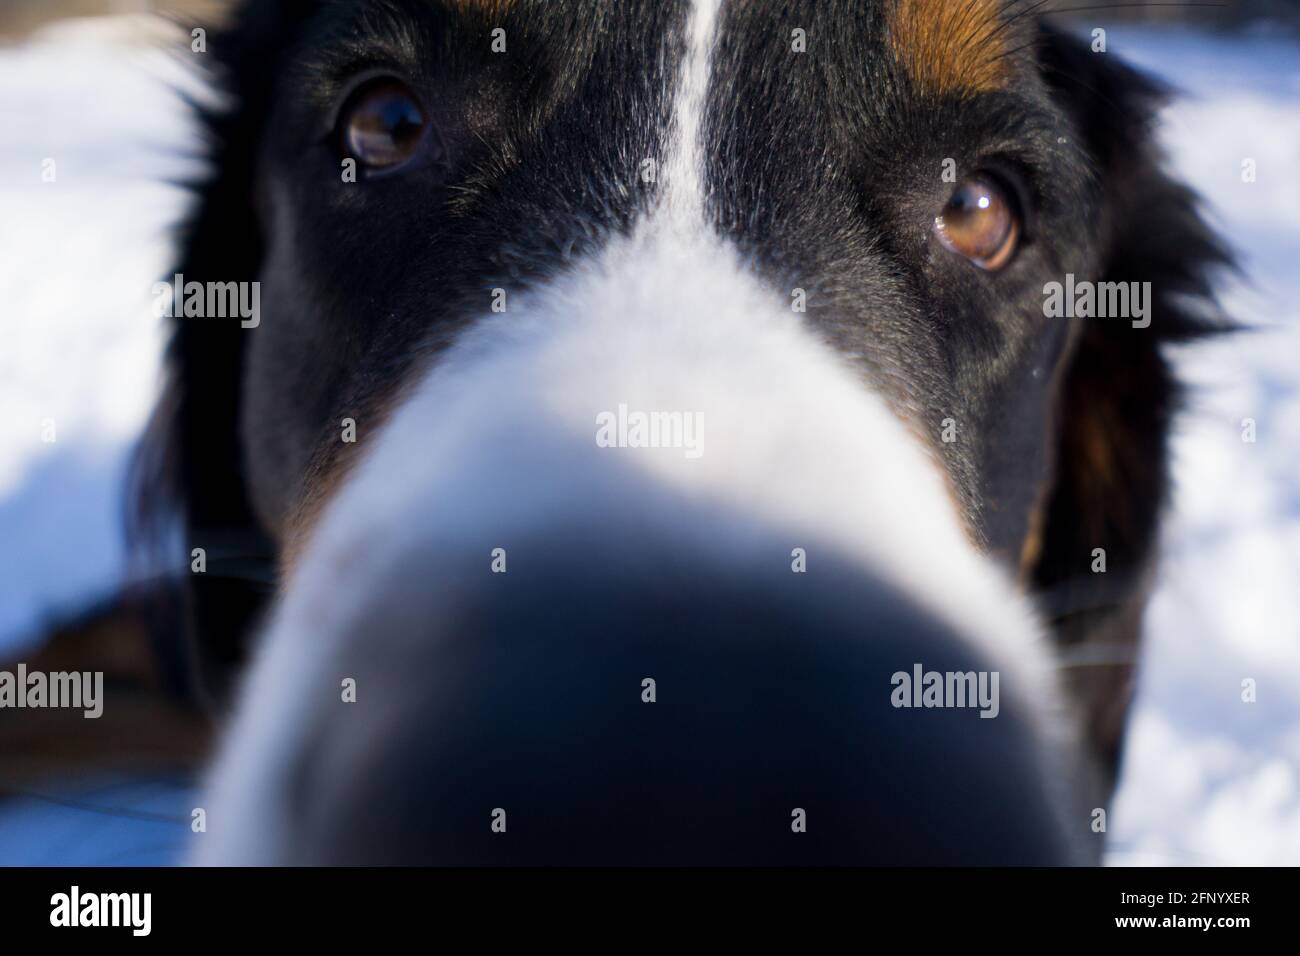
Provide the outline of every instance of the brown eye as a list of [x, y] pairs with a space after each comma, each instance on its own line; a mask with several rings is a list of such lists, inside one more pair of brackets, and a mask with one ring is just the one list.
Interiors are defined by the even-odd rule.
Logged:
[[937, 236], [946, 248], [962, 256], [981, 268], [991, 271], [999, 270], [1009, 263], [1017, 247], [1021, 230], [1019, 214], [1011, 194], [991, 176], [976, 174], [960, 183], [934, 224]]
[[434, 148], [430, 124], [423, 108], [409, 88], [397, 80], [385, 79], [366, 84], [353, 95], [341, 114], [339, 124], [340, 144], [345, 156], [355, 159], [359, 165], [373, 172], [394, 171], [417, 159], [429, 157]]

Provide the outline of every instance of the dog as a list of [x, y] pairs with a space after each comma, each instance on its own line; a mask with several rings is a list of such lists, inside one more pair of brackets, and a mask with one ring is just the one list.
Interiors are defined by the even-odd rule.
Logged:
[[[734, 0], [262, 0], [242, 5], [199, 53], [227, 101], [200, 109], [211, 166], [181, 237], [176, 289], [196, 282], [196, 308], [173, 302], [167, 382], [136, 464], [137, 537], [142, 547], [180, 539], [193, 560], [177, 615], [204, 698], [228, 725], [210, 776], [197, 862], [211, 864], [1088, 863], [1100, 858], [1098, 815], [1114, 784], [1168, 476], [1167, 441], [1181, 392], [1162, 349], [1222, 328], [1210, 277], [1230, 260], [1187, 188], [1166, 173], [1153, 135], [1161, 87], [1040, 17], [1034, 3], [991, 0], [741, 3]], [[1049, 288], [1134, 289], [1128, 309], [1049, 315]], [[255, 283], [258, 320], [204, 313], [203, 288]]]

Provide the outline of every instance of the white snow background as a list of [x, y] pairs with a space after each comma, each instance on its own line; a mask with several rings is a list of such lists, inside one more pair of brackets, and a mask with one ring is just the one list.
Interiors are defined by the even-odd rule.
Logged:
[[[1110, 25], [1107, 51], [1167, 78], [1187, 94], [1167, 111], [1164, 134], [1178, 172], [1203, 193], [1217, 222], [1242, 255], [1246, 279], [1224, 283], [1225, 301], [1253, 331], [1180, 351], [1177, 361], [1196, 390], [1175, 442], [1176, 491], [1148, 633], [1121, 788], [1109, 818], [1111, 864], [1297, 864], [1300, 858], [1300, 49], [1293, 37], [1222, 37]], [[195, 136], [175, 87], [195, 88], [177, 59], [159, 47], [166, 31], [154, 21], [73, 21], [48, 29], [21, 47], [0, 48], [0, 110], [7, 136], [0, 158], [0, 655], [9, 659], [53, 617], [111, 593], [125, 573], [120, 504], [125, 463], [158, 386], [161, 328], [151, 311], [151, 285], [167, 272], [172, 227], [185, 208], [187, 192], [168, 183], [194, 173]], [[0, 805], [0, 863], [160, 862], [175, 858], [188, 805], [184, 787], [165, 781], [107, 781], [99, 791], [71, 796], [88, 805], [138, 810], [135, 820], [29, 799]], [[1246, 677], [1257, 681], [1257, 703], [1240, 699]], [[42, 160], [56, 160], [56, 182], [42, 183]], [[1256, 421], [1257, 442], [1242, 441], [1242, 420]], [[1256, 161], [1257, 181], [1242, 182], [1242, 161]], [[55, 424], [56, 442], [41, 441], [47, 419]]]

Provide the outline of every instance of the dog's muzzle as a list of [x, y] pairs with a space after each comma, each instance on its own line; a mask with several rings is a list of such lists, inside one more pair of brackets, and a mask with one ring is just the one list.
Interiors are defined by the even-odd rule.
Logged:
[[197, 860], [208, 863], [1070, 863], [1089, 824], [1068, 798], [1069, 751], [1058, 731], [1052, 673], [1030, 614], [1004, 579], [970, 545], [940, 470], [854, 370], [819, 342], [781, 298], [747, 276], [726, 250], [706, 244], [672, 250], [630, 244], [485, 318], [423, 374], [321, 517], [272, 617], [212, 783]]

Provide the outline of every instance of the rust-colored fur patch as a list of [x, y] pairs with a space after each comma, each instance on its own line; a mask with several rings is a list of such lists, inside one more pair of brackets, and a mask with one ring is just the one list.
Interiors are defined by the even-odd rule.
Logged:
[[1007, 79], [1006, 41], [1000, 14], [1006, 4], [1001, 0], [895, 0], [890, 16], [890, 43], [895, 56], [918, 87], [925, 92], [940, 95], [967, 92], [972, 93], [993, 91], [1004, 87]]

